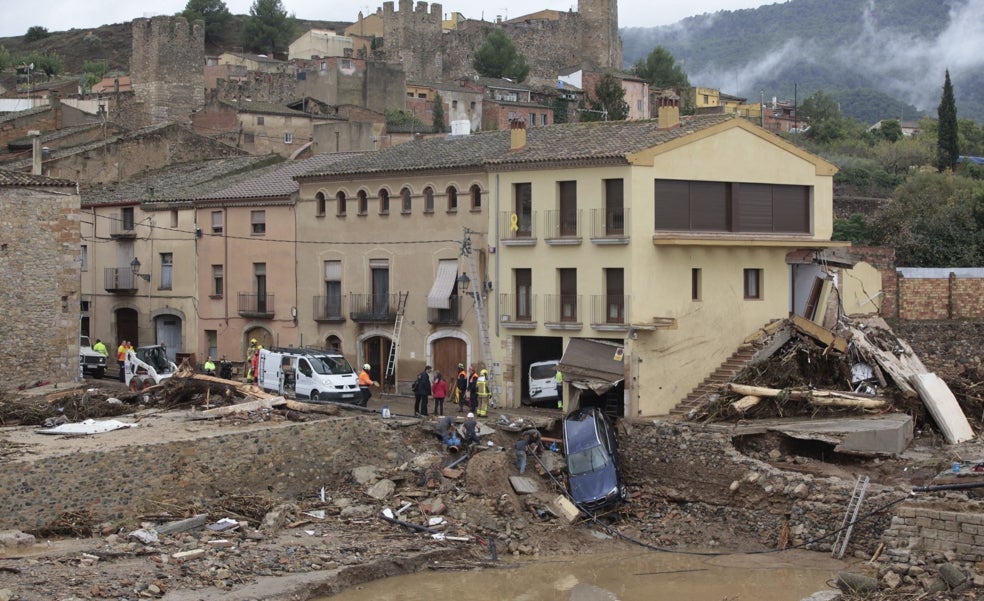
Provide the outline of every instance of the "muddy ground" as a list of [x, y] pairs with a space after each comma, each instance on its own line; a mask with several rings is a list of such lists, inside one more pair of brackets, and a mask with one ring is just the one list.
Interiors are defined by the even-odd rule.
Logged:
[[[364, 465], [379, 469], [341, 475], [324, 500], [273, 499], [261, 494], [224, 499], [209, 507], [174, 507], [169, 516], [146, 516], [117, 523], [92, 523], [83, 512], [32, 532], [37, 544], [0, 547], [0, 601], [163, 598], [184, 601], [203, 599], [301, 600], [329, 594], [366, 581], [422, 569], [467, 569], [493, 565], [493, 557], [522, 559], [639, 548], [623, 539], [596, 537], [609, 523], [649, 544], [672, 548], [713, 548], [731, 551], [759, 551], [776, 547], [781, 534], [752, 522], [741, 506], [715, 507], [687, 502], [709, 484], [694, 478], [692, 490], [664, 490], [648, 481], [647, 466], [625, 461], [631, 499], [617, 512], [601, 518], [600, 523], [568, 525], [546, 509], [557, 491], [546, 473], [537, 474], [543, 493], [519, 497], [508, 485], [508, 476], [516, 474], [510, 446], [515, 434], [499, 431], [462, 466], [463, 474], [447, 477], [438, 469], [443, 450], [428, 430], [414, 426], [400, 429], [404, 444], [419, 451], [416, 461], [396, 467], [386, 449], [366, 446]], [[856, 473], [869, 473], [879, 483], [903, 487], [925, 484], [952, 459], [954, 450], [942, 444], [929, 423], [921, 422], [916, 452], [904, 458], [852, 459], [850, 465], [795, 455], [781, 449], [781, 440], [761, 437], [738, 443], [740, 452], [786, 470], [851, 479]], [[955, 329], [944, 324], [912, 331], [907, 339], [929, 368], [941, 374], [954, 389], [974, 393], [980, 345], [966, 341], [978, 328]], [[90, 393], [87, 402], [67, 403], [71, 420], [139, 411], [167, 421], [170, 408], [195, 401], [195, 394], [172, 394], [152, 407], [100, 402], [104, 397], [128, 398], [121, 385], [108, 379], [86, 381], [100, 392]], [[158, 537], [158, 541], [142, 541], [132, 535], [141, 527], [165, 523], [207, 511], [209, 525], [228, 517], [236, 526], [222, 532], [199, 527]], [[0, 419], [7, 427], [48, 418], [36, 399], [24, 394], [0, 399]], [[430, 535], [380, 519], [383, 507], [395, 509], [410, 504], [398, 519], [424, 525], [430, 517], [443, 516], [448, 524], [434, 527], [446, 536], [468, 540], [437, 540]], [[928, 594], [916, 587], [903, 587], [875, 599], [984, 599], [984, 589]], [[0, 464], [19, 453], [39, 452], [0, 430]], [[242, 427], [261, 427], [264, 419], [300, 419], [285, 412], [270, 412], [243, 423]], [[394, 493], [380, 500], [366, 493], [385, 480], [394, 482]], [[385, 400], [393, 412], [411, 414], [411, 400], [390, 397]], [[959, 452], [984, 457], [984, 447], [969, 442]], [[303, 419], [348, 419], [346, 410], [337, 416], [307, 415]], [[534, 415], [556, 416], [548, 410], [523, 409]], [[427, 505], [434, 496], [441, 498], [444, 508]], [[44, 437], [40, 444], [57, 445], [57, 437]], [[145, 431], [159, 437], [163, 428]]]

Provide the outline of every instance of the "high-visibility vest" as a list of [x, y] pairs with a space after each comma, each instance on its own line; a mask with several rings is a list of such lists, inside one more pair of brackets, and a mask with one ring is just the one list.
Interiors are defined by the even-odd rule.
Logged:
[[488, 389], [488, 382], [485, 377], [479, 377], [476, 384], [477, 388], [477, 392], [478, 396], [490, 396], [490, 393]]

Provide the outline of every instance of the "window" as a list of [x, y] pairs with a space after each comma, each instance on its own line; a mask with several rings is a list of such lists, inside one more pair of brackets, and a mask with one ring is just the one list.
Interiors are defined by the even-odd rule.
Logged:
[[470, 108], [473, 112], [474, 111], [476, 107], [476, 103], [475, 101], [471, 101], [470, 104]]
[[325, 300], [324, 314], [327, 319], [341, 319], [342, 315], [342, 264], [340, 260], [330, 260], [324, 262], [325, 276]]
[[382, 216], [389, 213], [389, 202], [390, 200], [388, 191], [382, 188], [379, 192], [380, 205], [379, 212]]
[[446, 191], [448, 203], [448, 212], [456, 212], [458, 207], [457, 189], [453, 186], [449, 186]]
[[536, 115], [535, 113], [531, 113], [527, 116], [529, 117], [529, 122], [531, 127], [536, 125]]
[[642, 112], [643, 110], [643, 102], [640, 98], [638, 101], [637, 99], [637, 106], [636, 110], [639, 112]]
[[341, 64], [341, 68], [344, 69], [351, 69], [352, 65], [352, 63], [350, 59], [342, 59]]
[[170, 228], [178, 228], [178, 210], [170, 210]]
[[267, 292], [266, 263], [254, 263], [253, 265], [255, 290], [256, 294], [256, 311], [259, 313], [267, 313]]
[[217, 337], [217, 330], [204, 330], [208, 356], [214, 359], [218, 358]]
[[360, 190], [357, 195], [358, 199], [358, 215], [368, 215], [368, 201], [366, 192], [364, 190]]
[[532, 270], [528, 268], [514, 269], [516, 292], [515, 320], [520, 321], [528, 321], [532, 319]]
[[412, 98], [414, 97], [414, 93], [411, 91], [407, 92], [407, 97]]
[[548, 115], [549, 114], [545, 113], [541, 115], [541, 125], [547, 125], [548, 123]]
[[133, 207], [126, 207], [121, 209], [121, 220], [122, 230], [127, 231], [133, 230], [135, 226], [134, 211]]
[[452, 100], [451, 103], [451, 107], [452, 109], [456, 109], [458, 104], [458, 101], [456, 100]]
[[256, 119], [256, 125], [264, 125], [264, 116], [257, 116]]
[[293, 140], [293, 134], [290, 132], [285, 132], [284, 135], [284, 144], [292, 144]]
[[695, 301], [700, 301], [702, 297], [701, 280], [702, 270], [699, 268], [692, 268], [691, 273], [691, 298]]
[[327, 61], [321, 61], [320, 66], [320, 71], [325, 72], [323, 71], [327, 71]]
[[212, 295], [218, 297], [224, 296], [224, 269], [223, 265], [212, 265], [212, 272], [213, 288]]
[[508, 115], [508, 119], [510, 122], [513, 121], [515, 119], [516, 115], [515, 111], [509, 111], [507, 117]]
[[223, 211], [211, 211], [211, 228], [213, 233], [223, 233]]
[[345, 216], [347, 211], [347, 203], [346, 196], [343, 190], [336, 193], [337, 209], [337, 216]]
[[606, 292], [605, 309], [606, 307], [605, 322], [618, 324], [625, 323], [624, 268], [607, 268], [604, 269]]
[[471, 202], [471, 210], [476, 211], [480, 211], [482, 207], [482, 193], [481, 189], [479, 185], [476, 184], [471, 186], [470, 190]]
[[87, 245], [81, 245], [80, 253], [81, 271], [88, 271], [88, 249]]
[[762, 269], [744, 269], [744, 299], [762, 299]]
[[243, 140], [245, 144], [253, 144], [255, 141], [255, 137], [253, 133], [244, 133], [243, 136]]
[[321, 217], [325, 216], [326, 212], [326, 198], [323, 192], [318, 192], [316, 195], [316, 216]]
[[560, 286], [560, 321], [565, 322], [579, 322], [577, 308], [577, 271], [573, 268], [562, 268], [558, 270]]
[[411, 213], [412, 209], [412, 195], [410, 189], [406, 187], [401, 190], [401, 213], [407, 214]]
[[173, 264], [173, 253], [160, 253], [160, 289], [172, 290]]
[[417, 94], [417, 98], [421, 99], [425, 99], [427, 98], [427, 94], [423, 92], [421, 92]]
[[655, 226], [658, 230], [776, 233], [809, 233], [811, 226], [810, 198], [812, 192], [809, 186], [668, 180], [656, 180], [654, 189], [655, 197]]
[[341, 340], [337, 335], [331, 335], [326, 338], [325, 345], [325, 349], [330, 351], [341, 352], [342, 345]]
[[516, 183], [514, 186], [514, 211], [517, 217], [517, 221], [516, 225], [518, 228], [515, 232], [516, 237], [532, 237], [532, 187], [530, 183]]
[[604, 179], [605, 233], [606, 236], [620, 236], [624, 234], [625, 215], [624, 206], [624, 195], [623, 197], [624, 185], [622, 179]]
[[430, 187], [426, 187], [424, 190], [424, 197], [425, 201], [424, 210], [425, 213], [434, 213], [434, 190]]
[[251, 212], [251, 233], [254, 235], [260, 235], [265, 234], [266, 230], [265, 225], [265, 210], [255, 210]]
[[577, 216], [577, 185], [576, 181], [562, 181], [558, 182], [559, 188], [559, 212], [558, 234], [562, 237], [571, 237], [576, 236], [578, 231]]

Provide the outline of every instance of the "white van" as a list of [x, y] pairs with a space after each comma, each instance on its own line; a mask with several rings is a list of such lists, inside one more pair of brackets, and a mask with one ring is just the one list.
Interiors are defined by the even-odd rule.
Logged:
[[557, 398], [556, 379], [556, 373], [559, 360], [550, 360], [548, 361], [535, 362], [529, 365], [529, 378], [528, 382], [530, 403], [534, 405], [542, 403], [556, 402]]
[[314, 401], [330, 401], [356, 403], [362, 401], [358, 385], [358, 376], [353, 368], [343, 355], [335, 352], [301, 348], [275, 348], [260, 350], [257, 384], [266, 391], [285, 396], [293, 396], [299, 398], [308, 398]]

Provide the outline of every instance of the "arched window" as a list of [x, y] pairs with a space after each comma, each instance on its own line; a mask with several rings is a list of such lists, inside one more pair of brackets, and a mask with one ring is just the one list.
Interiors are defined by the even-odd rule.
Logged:
[[389, 213], [389, 202], [390, 200], [388, 191], [382, 188], [379, 192], [379, 203], [380, 201], [379, 212], [380, 214], [384, 215]]
[[360, 190], [357, 195], [358, 197], [358, 215], [368, 215], [368, 201], [366, 192], [364, 190]]
[[433, 213], [434, 209], [434, 193], [433, 188], [428, 186], [423, 190], [425, 202], [424, 211], [426, 213]]
[[335, 335], [329, 335], [325, 340], [325, 350], [339, 352], [341, 352], [341, 348], [342, 344], [340, 338]]
[[337, 205], [337, 215], [342, 216], [346, 215], [346, 209], [347, 211], [346, 202], [346, 196], [343, 191], [339, 191], [336, 195]]
[[319, 217], [323, 217], [326, 213], [326, 198], [323, 192], [318, 192], [316, 195], [316, 215]]
[[482, 193], [481, 189], [479, 185], [476, 184], [471, 186], [470, 190], [471, 202], [471, 210], [481, 210], [482, 206]]
[[401, 191], [401, 196], [402, 204], [401, 209], [402, 213], [409, 214], [412, 210], [412, 195], [410, 190], [408, 187], [404, 187]]
[[448, 206], [447, 208], [448, 212], [456, 212], [458, 207], [457, 189], [453, 186], [449, 186], [446, 191], [448, 202]]

